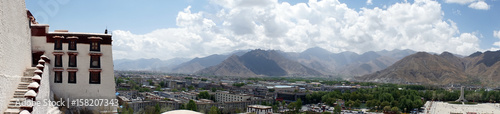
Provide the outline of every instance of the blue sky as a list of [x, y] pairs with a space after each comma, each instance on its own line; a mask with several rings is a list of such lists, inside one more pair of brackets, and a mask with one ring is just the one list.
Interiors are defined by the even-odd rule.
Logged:
[[476, 51], [495, 50], [500, 48], [500, 32], [498, 36], [494, 36], [494, 31], [500, 30], [500, 19], [498, 1], [492, 0], [440, 0], [436, 1], [422, 0], [413, 1], [389, 0], [289, 0], [227, 0], [187, 0], [183, 1], [173, 0], [152, 0], [147, 2], [134, 0], [53, 0], [42, 1], [36, 0], [26, 0], [26, 6], [35, 16], [38, 22], [50, 25], [50, 30], [65, 29], [74, 32], [85, 32], [102, 33], [106, 27], [113, 32], [114, 54], [114, 59], [129, 58], [135, 59], [142, 58], [153, 58], [168, 59], [178, 57], [192, 58], [233, 51], [239, 49], [277, 49], [286, 51], [299, 52], [311, 47], [321, 47], [333, 52], [350, 51], [361, 53], [369, 51], [400, 49], [410, 49], [421, 51], [437, 52], [448, 51], [459, 54], [466, 55]]

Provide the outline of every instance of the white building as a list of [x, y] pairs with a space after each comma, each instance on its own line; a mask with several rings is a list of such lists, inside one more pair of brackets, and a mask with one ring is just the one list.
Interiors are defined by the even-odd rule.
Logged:
[[222, 92], [218, 92], [215, 94], [216, 102], [232, 102], [247, 101], [251, 100], [251, 96], [246, 94], [232, 94], [227, 91], [220, 91]]
[[249, 105], [247, 108], [247, 113], [265, 114], [272, 114], [273, 112], [272, 108], [271, 106], [257, 105]]
[[[13, 107], [10, 100], [15, 99], [20, 99], [17, 96], [22, 94], [20, 90], [21, 86], [26, 86], [26, 82], [31, 80], [25, 80], [28, 73], [32, 75], [41, 55], [45, 55], [50, 61], [46, 61], [49, 69], [42, 72], [48, 75], [50, 83], [41, 83], [42, 86], [50, 86], [50, 92], [52, 96], [66, 100], [83, 99], [115, 99], [115, 92], [114, 73], [112, 57], [111, 34], [86, 33], [82, 33], [63, 31], [48, 32], [50, 25], [42, 24], [38, 24], [32, 14], [26, 10], [24, 0], [19, 1], [15, 0], [0, 0], [0, 31], [0, 112], [4, 112], [8, 109], [15, 109], [20, 107]], [[98, 108], [96, 107], [89, 107], [92, 109]]]
[[64, 99], [69, 98], [70, 101], [74, 99], [115, 99], [115, 90], [114, 75], [112, 55], [112, 48], [111, 44], [112, 40], [110, 34], [88, 33], [69, 32], [66, 30], [57, 30], [54, 32], [48, 32], [50, 26], [46, 25], [36, 24], [31, 24], [32, 34], [32, 52], [34, 57], [41, 55], [46, 55], [50, 60], [51, 69], [50, 70], [51, 89], [56, 96]]

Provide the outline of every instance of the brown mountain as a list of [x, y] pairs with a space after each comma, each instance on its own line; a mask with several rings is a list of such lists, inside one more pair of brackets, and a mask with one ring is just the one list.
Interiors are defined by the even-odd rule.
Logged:
[[448, 52], [444, 52], [439, 55], [434, 54], [434, 55], [423, 52], [419, 52], [404, 58], [383, 70], [357, 78], [357, 79], [362, 81], [396, 83], [409, 83], [430, 84], [437, 85], [460, 84], [470, 84], [475, 85], [479, 84], [487, 86], [500, 85], [500, 62], [500, 51], [492, 52], [491, 50], [484, 53], [474, 53], [467, 57], [458, 57]]
[[317, 71], [307, 67], [297, 62], [288, 59], [283, 56], [277, 51], [272, 50], [268, 51], [258, 49], [248, 52], [241, 56], [234, 55], [224, 61], [218, 65], [209, 67], [196, 72], [196, 74], [214, 75], [233, 76], [316, 76], [323, 75]]
[[404, 57], [416, 53], [411, 50], [400, 50], [396, 49], [391, 51], [384, 50], [380, 51], [371, 51], [360, 54], [348, 51], [339, 53], [333, 53], [319, 47], [314, 47], [306, 50], [300, 53], [288, 53], [282, 54], [290, 59], [298, 62], [310, 68], [312, 68], [324, 74], [329, 75], [337, 75], [342, 76], [345, 78], [351, 78], [351, 76], [360, 76], [382, 70], [386, 68]]

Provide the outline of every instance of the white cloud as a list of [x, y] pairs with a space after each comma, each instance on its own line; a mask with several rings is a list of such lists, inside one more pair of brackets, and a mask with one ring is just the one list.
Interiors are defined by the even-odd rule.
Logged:
[[167, 59], [175, 57], [197, 57], [220, 53], [224, 53], [240, 49], [276, 49], [286, 51], [299, 52], [311, 47], [318, 46], [334, 52], [347, 51], [352, 51], [360, 53], [368, 51], [400, 49], [411, 49], [419, 51], [426, 51], [440, 53], [444, 51], [466, 55], [479, 50], [479, 40], [475, 33], [460, 33], [455, 23], [451, 20], [443, 20], [443, 12], [438, 2], [429, 0], [416, 0], [412, 3], [405, 2], [393, 4], [383, 9], [376, 7], [372, 9], [362, 8], [359, 12], [336, 0], [311, 0], [307, 3], [300, 3], [293, 5], [285, 2], [280, 3], [275, 0], [257, 0], [250, 3], [242, 3], [249, 1], [235, 0], [213, 0], [209, 2], [222, 8], [215, 13], [199, 12], [191, 12], [189, 7], [177, 14], [177, 28], [160, 29], [146, 34], [134, 34], [130, 32], [121, 30], [113, 31], [114, 45], [114, 57], [118, 59], [127, 57], [132, 59], [143, 58], [154, 58]]
[[372, 0], [367, 0], [366, 3], [368, 5], [372, 5], [372, 3], [373, 5]]
[[447, 3], [455, 3], [464, 5], [467, 4], [477, 1], [475, 0], [443, 0]]
[[480, 0], [480, 1], [475, 2], [470, 4], [468, 7], [471, 8], [481, 10], [489, 10], [490, 6], [485, 2]]
[[493, 36], [499, 38], [500, 40], [500, 30], [496, 31], [493, 31]]
[[445, 3], [454, 3], [464, 5], [469, 4], [468, 7], [473, 9], [482, 10], [489, 10], [490, 6], [485, 2], [483, 1], [485, 0], [445, 0]]

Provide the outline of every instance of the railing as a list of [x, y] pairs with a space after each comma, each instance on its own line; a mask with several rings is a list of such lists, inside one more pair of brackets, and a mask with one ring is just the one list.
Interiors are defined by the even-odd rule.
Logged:
[[[39, 61], [38, 60], [39, 64], [35, 66], [39, 69], [35, 71], [35, 76], [32, 77], [32, 81], [28, 86], [28, 92], [24, 95], [28, 102], [29, 101], [36, 102], [40, 101], [41, 102], [54, 101], [52, 95], [53, 94], [50, 88], [50, 65], [47, 65], [46, 61], [50, 61], [49, 60], [46, 56], [42, 55], [40, 60]], [[21, 107], [21, 113], [22, 113], [45, 114], [59, 112], [59, 111], [56, 106], [51, 105], [47, 105], [42, 103], [43, 104], [38, 104], [30, 106], [25, 106]]]

